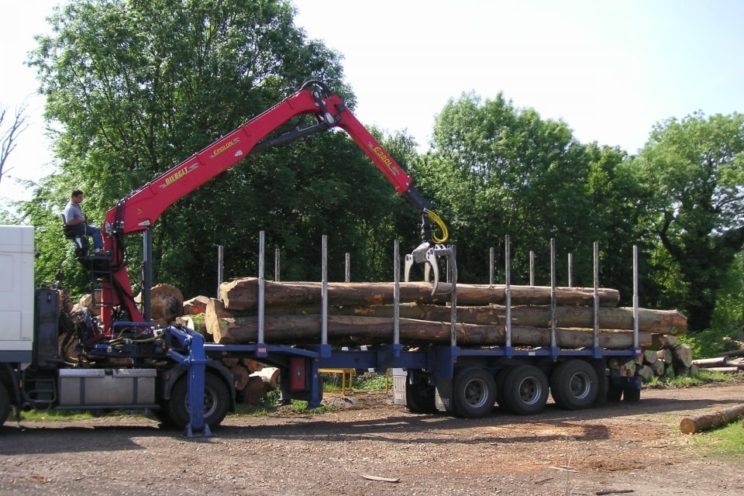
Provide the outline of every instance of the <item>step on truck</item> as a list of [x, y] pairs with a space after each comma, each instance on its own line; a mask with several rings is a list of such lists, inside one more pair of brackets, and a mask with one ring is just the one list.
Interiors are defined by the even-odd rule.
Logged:
[[[335, 127], [343, 129], [422, 218], [421, 242], [404, 260], [406, 280], [413, 265], [423, 265], [433, 276], [433, 292], [439, 283], [439, 261], [446, 258], [451, 285], [451, 306], [456, 307], [456, 263], [454, 247], [447, 245], [447, 226], [416, 189], [411, 178], [360, 123], [338, 95], [332, 94], [324, 84], [313, 80], [292, 95], [126, 196], [107, 212], [103, 226], [104, 251], [90, 254], [87, 237], [63, 230], [74, 244], [76, 256], [100, 292], [98, 317], [87, 311], [72, 314], [56, 283], [35, 290], [33, 227], [0, 225], [0, 424], [6, 421], [11, 410], [29, 409], [94, 410], [145, 410], [153, 413], [163, 424], [185, 429], [187, 435], [209, 434], [236, 405], [231, 373], [216, 359], [227, 356], [246, 357], [281, 368], [282, 399], [304, 399], [312, 406], [321, 404], [320, 368], [405, 368], [407, 407], [414, 412], [444, 411], [466, 417], [488, 415], [496, 402], [517, 414], [540, 412], [552, 390], [554, 401], [564, 408], [581, 408], [622, 395], [632, 401], [640, 395], [640, 380], [610, 375], [606, 360], [613, 356], [633, 357], [641, 353], [637, 345], [627, 350], [605, 350], [596, 345], [590, 349], [564, 350], [553, 344], [549, 348], [512, 348], [509, 338], [502, 347], [470, 348], [458, 346], [454, 330], [456, 314], [452, 314], [452, 339], [448, 346], [434, 345], [412, 349], [400, 343], [395, 322], [391, 322], [391, 344], [365, 350], [339, 350], [328, 344], [326, 318], [318, 345], [266, 344], [262, 321], [263, 304], [263, 257], [259, 265], [259, 329], [257, 343], [242, 345], [204, 343], [202, 335], [182, 326], [155, 327], [151, 322], [149, 289], [152, 285], [152, 229], [161, 214], [176, 201], [251, 154]], [[143, 252], [142, 305], [135, 301], [124, 251], [125, 237], [134, 233], [142, 234]], [[288, 122], [309, 115], [315, 123], [283, 132]], [[258, 249], [263, 256], [263, 236]]]

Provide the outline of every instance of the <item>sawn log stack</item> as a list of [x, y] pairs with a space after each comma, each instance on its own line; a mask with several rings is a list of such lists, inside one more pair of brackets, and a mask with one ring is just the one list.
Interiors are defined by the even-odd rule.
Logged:
[[[392, 342], [393, 283], [328, 283], [328, 341], [335, 345], [360, 345]], [[321, 326], [321, 284], [312, 282], [265, 282], [265, 342], [270, 343], [311, 344], [320, 342]], [[450, 342], [450, 309], [447, 305], [450, 293], [449, 285], [441, 283], [434, 295], [429, 283], [400, 283], [400, 335], [402, 344], [417, 345]], [[457, 284], [457, 339], [459, 344], [473, 346], [496, 346], [505, 344], [505, 287], [500, 285]], [[206, 330], [217, 343], [255, 343], [257, 338], [257, 320], [258, 282], [256, 278], [242, 278], [222, 284], [219, 299], [211, 299], [207, 304], [204, 319]], [[511, 286], [512, 345], [517, 346], [550, 346], [550, 310], [551, 288], [538, 286]], [[593, 346], [593, 288], [559, 287], [556, 291], [556, 307], [557, 345], [566, 348], [580, 348]], [[600, 346], [611, 349], [628, 348], [632, 346], [633, 313], [631, 308], [617, 307], [620, 297], [618, 290], [603, 288], [599, 290], [599, 306]], [[650, 346], [658, 335], [677, 335], [686, 333], [686, 318], [677, 311], [641, 309], [639, 313], [640, 346]]]

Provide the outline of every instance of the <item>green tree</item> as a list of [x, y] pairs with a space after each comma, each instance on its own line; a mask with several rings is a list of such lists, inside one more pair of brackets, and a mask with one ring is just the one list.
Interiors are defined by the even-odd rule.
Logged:
[[[29, 63], [37, 69], [42, 92], [47, 98], [46, 116], [53, 128], [59, 173], [42, 181], [23, 213], [41, 232], [60, 233], [58, 212], [75, 186], [86, 191], [86, 212], [96, 220], [119, 199], [296, 90], [305, 79], [322, 79], [353, 106], [353, 95], [343, 82], [339, 56], [315, 40], [310, 40], [293, 23], [294, 9], [288, 1], [190, 0], [81, 0], [72, 2], [51, 17], [52, 35], [41, 37]], [[286, 261], [283, 265], [286, 276], [319, 278], [320, 234], [329, 234], [333, 250], [351, 249], [366, 254], [370, 246], [353, 241], [361, 228], [374, 240], [378, 225], [358, 226], [363, 219], [385, 218], [394, 199], [391, 190], [351, 142], [338, 133], [327, 133], [293, 145], [257, 154], [176, 203], [155, 225], [155, 280], [176, 284], [187, 294], [213, 292], [215, 277], [213, 244], [224, 244], [227, 276], [255, 274], [258, 230], [267, 230], [267, 248], [281, 247]], [[70, 266], [71, 253], [53, 249], [63, 241], [52, 235], [36, 239], [43, 252], [55, 253], [51, 267]], [[42, 265], [38, 279], [49, 279], [49, 272]], [[135, 257], [140, 248], [136, 239], [129, 249]]]
[[[488, 280], [488, 246], [496, 246], [502, 254], [504, 234], [510, 234], [513, 242], [514, 272], [513, 280], [523, 282], [527, 279], [529, 250], [535, 250], [538, 260], [537, 283], [549, 282], [549, 239], [555, 236], [559, 250], [560, 275], [566, 274], [566, 252], [574, 252], [577, 263], [576, 274], [591, 274], [591, 244], [597, 233], [591, 217], [592, 201], [588, 183], [590, 157], [583, 146], [575, 140], [570, 129], [562, 122], [542, 119], [533, 109], [515, 109], [503, 95], [484, 101], [474, 95], [465, 95], [458, 100], [449, 102], [438, 116], [433, 138], [434, 149], [424, 160], [421, 168], [432, 171], [426, 185], [446, 210], [453, 228], [462, 277], [468, 280]], [[503, 256], [500, 255], [499, 267], [503, 267]], [[565, 276], [558, 282], [565, 285]]]
[[648, 142], [633, 165], [646, 190], [652, 194], [648, 223], [666, 252], [657, 256], [658, 272], [679, 273], [679, 278], [674, 282], [679, 299], [676, 303], [686, 307], [690, 329], [699, 331], [709, 327], [716, 304], [716, 295], [723, 277], [735, 256], [744, 247], [744, 115], [736, 113], [727, 116], [717, 115], [706, 117], [701, 114], [694, 114], [681, 120], [671, 119], [655, 127]]

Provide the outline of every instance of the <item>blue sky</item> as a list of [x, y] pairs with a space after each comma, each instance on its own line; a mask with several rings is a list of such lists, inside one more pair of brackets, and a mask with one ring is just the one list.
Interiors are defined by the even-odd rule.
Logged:
[[[310, 38], [323, 40], [327, 46], [342, 54], [346, 77], [358, 97], [357, 116], [365, 123], [391, 131], [407, 130], [426, 150], [436, 115], [448, 100], [471, 90], [485, 99], [503, 92], [517, 107], [532, 107], [544, 118], [563, 119], [580, 141], [619, 146], [632, 154], [642, 147], [655, 123], [671, 117], [682, 117], [699, 110], [707, 114], [744, 112], [744, 1], [728, 0], [526, 1], [428, 0], [357, 2], [346, 0], [294, 0], [298, 13], [295, 24], [304, 28]], [[47, 30], [45, 20], [58, 0], [0, 1], [0, 105], [12, 109], [25, 100], [29, 106], [29, 125], [5, 167], [8, 171], [0, 186], [0, 200], [29, 198], [14, 178], [36, 179], [54, 171], [53, 157], [43, 133], [43, 100], [34, 95], [36, 84], [33, 72], [22, 64], [26, 53], [34, 47], [33, 35]]]

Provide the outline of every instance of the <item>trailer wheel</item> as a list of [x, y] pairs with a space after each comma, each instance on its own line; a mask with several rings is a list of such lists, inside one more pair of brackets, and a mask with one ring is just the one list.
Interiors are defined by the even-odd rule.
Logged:
[[484, 369], [476, 368], [470, 368], [459, 371], [456, 375], [453, 386], [453, 390], [454, 410], [456, 415], [467, 418], [477, 418], [485, 416], [491, 412], [495, 403], [497, 394], [496, 384], [493, 375]]
[[[217, 428], [228, 412], [230, 405], [230, 395], [227, 385], [218, 377], [208, 372], [205, 377], [204, 410], [204, 422], [212, 428]], [[167, 405], [163, 418], [170, 420], [175, 427], [185, 428], [190, 419], [188, 408], [188, 391], [187, 383], [188, 377], [185, 373], [176, 383], [173, 388], [170, 400]]]
[[590, 407], [596, 400], [599, 386], [597, 374], [593, 367], [584, 360], [569, 360], [559, 364], [554, 370], [550, 379], [550, 386], [554, 400], [560, 408], [571, 410], [581, 409]]
[[10, 397], [7, 389], [4, 383], [0, 381], [0, 428], [4, 423], [9, 415], [10, 407]]
[[435, 401], [435, 387], [426, 383], [409, 371], [406, 383], [406, 406], [409, 411], [413, 413], [437, 413]]
[[548, 382], [544, 372], [535, 366], [523, 364], [515, 367], [505, 375], [500, 396], [502, 405], [510, 412], [521, 415], [539, 413], [545, 406], [548, 395]]

